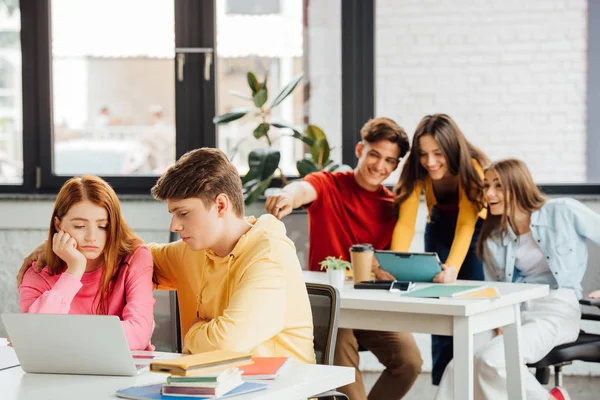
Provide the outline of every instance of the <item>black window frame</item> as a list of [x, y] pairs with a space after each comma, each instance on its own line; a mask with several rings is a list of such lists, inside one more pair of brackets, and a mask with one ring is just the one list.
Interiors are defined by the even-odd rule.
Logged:
[[[23, 183], [19, 185], [0, 185], [0, 194], [27, 193], [55, 194], [69, 177], [52, 174], [53, 138], [51, 26], [51, 1], [20, 0], [21, 26], [23, 133]], [[175, 73], [176, 143], [176, 157], [192, 149], [205, 146], [214, 147], [216, 143], [216, 129], [212, 121], [215, 114], [215, 73], [214, 60], [210, 80], [206, 81], [203, 75], [204, 58], [202, 54], [187, 54], [184, 66], [184, 80], [179, 82]], [[175, 0], [175, 48], [198, 47], [214, 48], [215, 39], [215, 3], [210, 1]], [[158, 176], [101, 176], [110, 183], [118, 194], [149, 194], [150, 189], [156, 182]]]

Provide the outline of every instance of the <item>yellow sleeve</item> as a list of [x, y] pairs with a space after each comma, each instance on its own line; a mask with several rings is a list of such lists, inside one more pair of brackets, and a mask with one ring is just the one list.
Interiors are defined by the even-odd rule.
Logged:
[[277, 334], [283, 329], [284, 325], [286, 297], [286, 284], [284, 276], [284, 266], [272, 260], [262, 258], [246, 270], [238, 287], [233, 294], [227, 307], [222, 315], [207, 322], [203, 321], [197, 323], [190, 328], [184, 339], [184, 353], [198, 353], [220, 349], [233, 351], [248, 352]]
[[[476, 224], [479, 216], [485, 219], [485, 214], [480, 211], [474, 203], [470, 200], [462, 187], [459, 187], [459, 209], [453, 242], [447, 259], [444, 264], [453, 266], [459, 271], [469, 250]], [[483, 178], [483, 170], [477, 161], [473, 160], [474, 167], [479, 175]]]
[[415, 233], [415, 227], [422, 189], [423, 188], [422, 183], [417, 183], [412, 194], [400, 205], [398, 220], [394, 228], [390, 249], [391, 250], [405, 252], [409, 250], [412, 241]]
[[459, 271], [460, 269], [469, 249], [477, 220], [478, 218], [479, 211], [475, 205], [471, 202], [463, 192], [459, 201], [459, 210], [454, 238], [452, 244], [448, 257], [444, 264], [446, 264], [455, 266]]
[[147, 245], [151, 251], [154, 267], [153, 280], [156, 289], [165, 290], [177, 290], [177, 270], [181, 268], [183, 261], [184, 253], [187, 246], [183, 241], [178, 241], [166, 244], [148, 243]]

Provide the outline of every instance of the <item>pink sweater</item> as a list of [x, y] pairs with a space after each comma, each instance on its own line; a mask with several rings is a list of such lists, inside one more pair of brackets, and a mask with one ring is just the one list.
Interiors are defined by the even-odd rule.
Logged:
[[[153, 265], [151, 253], [147, 247], [142, 246], [124, 260], [127, 264], [122, 267], [119, 274], [116, 278], [114, 288], [108, 301], [108, 315], [116, 315], [121, 319], [124, 332], [131, 350], [151, 349], [150, 340], [154, 326], [153, 310], [155, 303], [153, 296], [152, 271]], [[19, 305], [22, 313], [68, 314], [96, 314], [94, 299], [100, 287], [103, 268], [83, 275], [80, 281], [71, 275], [66, 273], [50, 276], [46, 267], [40, 273], [36, 273], [32, 267], [28, 269], [19, 288]]]

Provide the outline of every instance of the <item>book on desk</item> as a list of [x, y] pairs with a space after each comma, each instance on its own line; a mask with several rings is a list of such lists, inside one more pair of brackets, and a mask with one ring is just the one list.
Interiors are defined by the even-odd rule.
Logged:
[[242, 372], [242, 380], [272, 380], [277, 378], [284, 369], [291, 361], [291, 357], [253, 357], [253, 362], [255, 363], [239, 367]]
[[441, 284], [437, 284], [417, 289], [402, 294], [402, 296], [407, 297], [432, 298], [448, 298], [465, 299], [470, 298], [474, 299], [478, 298], [483, 299], [490, 299], [500, 297], [499, 293], [496, 288], [485, 285], [463, 285]]
[[[132, 387], [125, 389], [119, 390], [116, 392], [116, 396], [122, 398], [136, 400], [175, 400], [192, 399], [196, 400], [207, 399], [214, 399], [217, 397], [211, 396], [171, 396], [162, 394], [163, 384], [159, 384]], [[268, 385], [259, 383], [249, 382], [245, 382], [217, 399], [225, 399], [266, 389]]]
[[154, 361], [150, 363], [150, 371], [153, 372], [167, 373], [180, 376], [196, 375], [219, 371], [229, 368], [237, 367], [253, 363], [251, 354], [220, 350], [183, 356], [174, 359]]

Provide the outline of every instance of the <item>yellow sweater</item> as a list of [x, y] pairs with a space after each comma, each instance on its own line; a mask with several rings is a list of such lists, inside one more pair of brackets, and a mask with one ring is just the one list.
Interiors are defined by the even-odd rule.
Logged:
[[[394, 230], [391, 245], [391, 250], [396, 251], [408, 251], [414, 235], [420, 196], [424, 188], [427, 208], [430, 216], [433, 205], [434, 207], [437, 203], [433, 188], [433, 182], [428, 174], [424, 182], [420, 181], [415, 184], [415, 188], [413, 192], [401, 205], [399, 211], [399, 217]], [[458, 194], [459, 195], [458, 204], [459, 210], [454, 237], [450, 251], [447, 260], [441, 260], [446, 264], [455, 266], [459, 271], [468, 252], [478, 217], [485, 219], [487, 215], [487, 209], [483, 209], [479, 210], [475, 204], [469, 200], [459, 181]], [[473, 164], [479, 176], [483, 179], [483, 169], [477, 161], [473, 159]]]
[[271, 215], [263, 215], [258, 220], [253, 217], [246, 218], [253, 226], [238, 242], [229, 255], [221, 258], [209, 250], [193, 251], [182, 241], [166, 244], [150, 244], [155, 267], [154, 275], [160, 289], [176, 289], [178, 293], [182, 333], [184, 337], [184, 353], [197, 353], [220, 349], [245, 352], [258, 356], [292, 356], [303, 363], [315, 363], [312, 315], [306, 288], [294, 245], [286, 235], [284, 224]]

